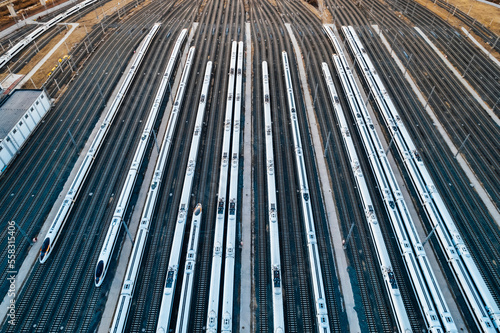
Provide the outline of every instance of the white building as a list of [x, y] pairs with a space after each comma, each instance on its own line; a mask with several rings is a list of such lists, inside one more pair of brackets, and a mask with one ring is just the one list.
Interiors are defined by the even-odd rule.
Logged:
[[6, 168], [19, 151], [39, 122], [51, 107], [51, 102], [45, 90], [15, 90], [0, 106], [0, 174], [4, 172]]

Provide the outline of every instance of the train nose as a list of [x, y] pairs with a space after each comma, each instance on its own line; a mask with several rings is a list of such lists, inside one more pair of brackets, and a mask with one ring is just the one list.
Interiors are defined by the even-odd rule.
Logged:
[[103, 260], [100, 260], [97, 265], [96, 267], [95, 278], [95, 284], [97, 287], [101, 285], [102, 281], [101, 277], [103, 272], [104, 264]]
[[42, 264], [46, 255], [47, 254], [48, 254], [50, 247], [50, 238], [46, 238], [44, 241], [40, 250], [40, 259], [39, 259]]

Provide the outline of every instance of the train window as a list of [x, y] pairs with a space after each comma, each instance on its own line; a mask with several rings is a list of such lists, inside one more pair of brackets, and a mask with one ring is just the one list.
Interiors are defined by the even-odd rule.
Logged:
[[436, 319], [437, 321], [437, 317], [435, 315], [431, 315], [431, 320], [435, 321]]
[[446, 317], [446, 321], [450, 323], [453, 322], [452, 318], [450, 317]]

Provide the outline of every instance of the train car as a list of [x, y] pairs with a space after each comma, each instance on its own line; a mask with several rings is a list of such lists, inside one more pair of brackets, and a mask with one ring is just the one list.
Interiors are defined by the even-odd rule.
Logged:
[[266, 60], [262, 64], [264, 104], [264, 111], [266, 138], [267, 183], [268, 203], [268, 210], [271, 263], [272, 292], [273, 308], [273, 317], [274, 333], [281, 333], [285, 331], [283, 300], [283, 285], [281, 269], [280, 249], [279, 242], [279, 224], [277, 207], [276, 188], [274, 161], [273, 138], [272, 131], [271, 108], [268, 66]]
[[285, 82], [287, 89], [287, 99], [295, 149], [295, 157], [297, 172], [299, 179], [299, 186], [301, 195], [300, 200], [304, 218], [304, 224], [307, 235], [307, 243], [311, 275], [311, 280], [313, 288], [315, 305], [316, 321], [318, 329], [323, 332], [330, 332], [330, 328], [323, 281], [322, 270], [320, 263], [318, 246], [317, 244], [312, 206], [310, 198], [305, 161], [302, 151], [302, 147], [301, 138], [297, 116], [290, 67], [287, 53], [283, 50], [282, 55], [283, 67], [285, 74]]
[[[190, 313], [190, 308], [193, 296], [193, 290], [194, 276], [198, 243], [200, 226], [202, 219], [202, 205], [199, 203], [194, 210], [189, 238], [188, 247], [184, 270], [184, 274], [180, 296], [177, 319], [176, 329], [176, 333], [181, 333], [188, 332], [189, 319]], [[167, 332], [160, 329], [156, 331], [159, 333]]]

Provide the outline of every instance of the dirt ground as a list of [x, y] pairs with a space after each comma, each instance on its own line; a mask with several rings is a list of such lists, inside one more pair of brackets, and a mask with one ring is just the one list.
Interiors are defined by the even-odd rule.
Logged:
[[[53, 68], [59, 64], [59, 60], [70, 52], [74, 46], [86, 37], [86, 31], [90, 32], [92, 26], [100, 22], [104, 17], [104, 15], [112, 15], [119, 7], [122, 20], [124, 17], [124, 11], [122, 7], [130, 2], [134, 2], [137, 0], [112, 0], [99, 7], [96, 6], [94, 10], [81, 18], [77, 17], [74, 23], [80, 24], [57, 50], [40, 68], [32, 77], [32, 79], [25, 84], [23, 88], [33, 88], [33, 82], [37, 88], [40, 88], [47, 79], [49, 74]], [[71, 27], [69, 27], [55, 37], [42, 49], [34, 56], [30, 62], [19, 71], [20, 74], [27, 74], [53, 47], [69, 32]], [[140, 9], [152, 0], [147, 0], [139, 5]], [[134, 8], [128, 15], [138, 9]]]
[[[469, 15], [488, 28], [498, 36], [500, 35], [500, 8], [474, 0], [448, 0], [448, 2]], [[430, 0], [415, 0], [417, 1], [431, 10], [442, 18], [446, 20], [458, 30], [462, 35], [461, 26], [469, 30], [462, 22], [447, 11], [436, 5]], [[484, 46], [495, 57], [500, 60], [500, 54], [492, 49], [491, 45], [486, 44], [482, 39], [470, 31], [474, 38]]]
[[[102, 6], [96, 8], [91, 12], [85, 16], [80, 18], [76, 21], [79, 25], [68, 38], [59, 48], [32, 77], [32, 84], [31, 79], [25, 86], [25, 88], [33, 88], [33, 83], [38, 87], [42, 86], [52, 69], [59, 64], [59, 60], [70, 52], [67, 52], [85, 37], [86, 31], [90, 31], [91, 27], [102, 20], [103, 16], [112, 14], [119, 8], [134, 0], [112, 0]], [[466, 13], [470, 11], [470, 15], [489, 28], [498, 35], [500, 35], [500, 9], [490, 5], [473, 0], [448, 0], [454, 5]], [[57, 36], [34, 57], [31, 62], [19, 71], [20, 74], [27, 74], [64, 36], [69, 31], [69, 27]], [[463, 25], [459, 20], [443, 9], [434, 4], [431, 0], [416, 0], [421, 4], [429, 8], [444, 19], [448, 19], [448, 21], [458, 29]], [[332, 23], [333, 19], [331, 13], [327, 10], [323, 0], [318, 0], [318, 9], [305, 2], [308, 8], [319, 18], [325, 23]], [[152, 1], [149, 0], [144, 3], [139, 4], [140, 8]], [[500, 59], [500, 55], [496, 52], [492, 52], [494, 56]], [[492, 47], [482, 43], [489, 51]], [[481, 42], [480, 38], [475, 38]]]
[[28, 17], [30, 16], [36, 19], [41, 16], [35, 15], [45, 11], [46, 10], [65, 2], [69, 0], [46, 0], [46, 5], [43, 7], [39, 0], [14, 0], [10, 2], [12, 3], [17, 14], [18, 14], [17, 18], [12, 17], [6, 6], [0, 7], [0, 29], [4, 29], [15, 24], [17, 19], [22, 19], [23, 16]]
[[[457, 10], [459, 9], [468, 14], [493, 32], [498, 36], [500, 36], [500, 8], [474, 0], [448, 0], [450, 4], [457, 6]], [[455, 27], [462, 34], [461, 28], [464, 24], [450, 13], [438, 6], [434, 4], [433, 0], [415, 0], [420, 4], [425, 6]], [[333, 18], [331, 13], [324, 4], [324, 0], [318, 0], [318, 8], [313, 7], [304, 0], [302, 1], [310, 10], [314, 14], [321, 19], [323, 23], [333, 23]], [[471, 33], [487, 50], [491, 52], [493, 56], [500, 60], [500, 55], [497, 51], [492, 51], [491, 45], [487, 44], [471, 31]], [[411, 25], [411, 21], [402, 16], [402, 18]]]

